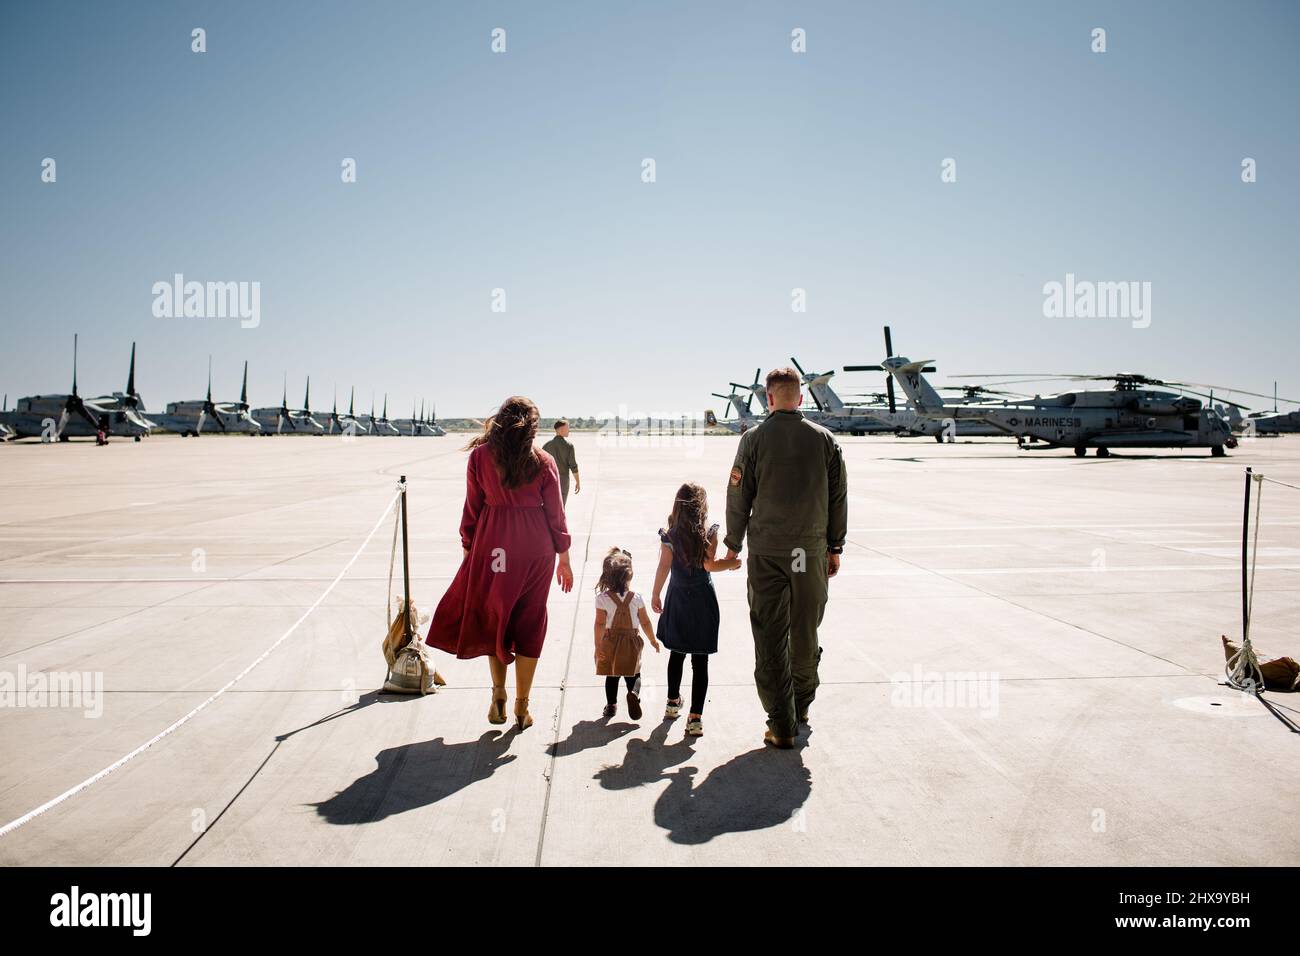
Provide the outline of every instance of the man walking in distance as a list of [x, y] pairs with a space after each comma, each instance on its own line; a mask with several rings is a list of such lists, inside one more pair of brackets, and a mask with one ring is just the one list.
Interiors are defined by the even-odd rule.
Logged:
[[571, 471], [575, 480], [574, 493], [580, 493], [581, 483], [574, 446], [568, 439], [569, 425], [566, 419], [557, 419], [554, 425], [555, 436], [543, 445], [543, 449], [554, 458], [558, 468], [563, 502], [566, 506], [569, 490], [569, 476]]
[[847, 528], [847, 479], [841, 448], [828, 430], [803, 418], [799, 374], [788, 367], [770, 371], [766, 381], [769, 415], [742, 435], [728, 484], [725, 545], [728, 559], [737, 556], [748, 530], [747, 590], [755, 649], [755, 677], [759, 698], [768, 715], [765, 743], [784, 749], [793, 747], [798, 723], [805, 723], [818, 686], [819, 647], [817, 634], [828, 596], [828, 581], [839, 569]]

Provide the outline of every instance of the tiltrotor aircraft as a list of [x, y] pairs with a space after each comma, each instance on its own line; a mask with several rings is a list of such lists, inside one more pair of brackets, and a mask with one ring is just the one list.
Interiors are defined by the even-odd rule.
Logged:
[[379, 436], [396, 436], [402, 434], [387, 418], [387, 395], [385, 394], [383, 404], [383, 411], [380, 417], [376, 418], [374, 411], [374, 402], [372, 394], [372, 406], [370, 414], [358, 420], [366, 426], [370, 435]]
[[213, 402], [212, 394], [211, 358], [209, 358], [208, 383], [205, 399], [168, 403], [165, 413], [157, 417], [159, 425], [168, 431], [187, 436], [197, 437], [205, 431], [220, 434], [259, 434], [263, 429], [250, 414], [247, 393], [248, 362], [245, 361], [239, 402]]
[[254, 409], [252, 415], [262, 427], [262, 434], [304, 434], [319, 435], [324, 434], [325, 429], [312, 415], [310, 408], [310, 378], [308, 375], [303, 410], [289, 410], [287, 403], [287, 377], [281, 406], [277, 408], [269, 407]]
[[45, 441], [67, 441], [73, 437], [96, 437], [101, 431], [105, 434], [138, 439], [148, 435], [155, 426], [153, 422], [143, 417], [144, 406], [135, 386], [135, 343], [132, 348], [126, 391], [91, 399], [81, 398], [77, 385], [77, 362], [78, 336], [74, 335], [74, 356], [71, 394], [36, 395], [18, 399], [14, 410], [0, 413], [0, 421], [10, 430], [15, 438], [38, 437]]
[[345, 435], [367, 434], [368, 426], [354, 414], [355, 387], [353, 386], [350, 393], [349, 408], [347, 414], [340, 414], [337, 405], [337, 389], [335, 393], [333, 407], [326, 423], [326, 433], [331, 435], [337, 433]]

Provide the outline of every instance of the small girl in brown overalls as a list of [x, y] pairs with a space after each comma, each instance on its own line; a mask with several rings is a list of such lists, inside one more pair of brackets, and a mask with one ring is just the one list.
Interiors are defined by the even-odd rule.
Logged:
[[640, 666], [643, 641], [637, 630], [637, 624], [657, 653], [660, 649], [642, 598], [630, 590], [632, 567], [630, 552], [613, 547], [604, 559], [601, 576], [596, 586], [596, 611], [594, 628], [596, 675], [606, 677], [605, 685], [607, 704], [602, 714], [606, 718], [612, 718], [617, 712], [616, 701], [619, 677], [626, 678], [629, 717], [638, 721], [642, 714], [640, 699]]

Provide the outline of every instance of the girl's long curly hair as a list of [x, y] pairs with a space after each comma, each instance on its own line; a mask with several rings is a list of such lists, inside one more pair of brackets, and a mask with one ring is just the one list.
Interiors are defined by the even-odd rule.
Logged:
[[602, 593], [612, 592], [621, 596], [626, 593], [629, 584], [632, 577], [632, 563], [630, 554], [618, 547], [612, 547], [603, 560], [601, 575], [595, 587], [596, 591]]
[[489, 448], [505, 488], [512, 489], [526, 485], [536, 478], [542, 467], [541, 459], [534, 447], [540, 413], [535, 404], [526, 397], [512, 396], [504, 401], [495, 414], [486, 421], [483, 432], [469, 441], [464, 450], [469, 450], [486, 444]]
[[671, 513], [668, 518], [667, 530], [673, 538], [682, 560], [689, 566], [703, 566], [708, 542], [708, 520], [707, 497], [704, 487], [687, 481], [678, 489]]

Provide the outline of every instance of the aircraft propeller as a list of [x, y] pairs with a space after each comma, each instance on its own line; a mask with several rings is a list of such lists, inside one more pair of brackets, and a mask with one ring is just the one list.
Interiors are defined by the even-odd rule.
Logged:
[[[791, 355], [791, 361], [800, 374], [801, 378], [801, 384], [806, 384], [814, 377], [807, 374], [795, 358]], [[823, 404], [817, 396], [810, 388], [807, 393], [812, 398], [814, 405], [818, 411], [825, 411]]]
[[226, 431], [227, 427], [212, 399], [212, 359], [210, 354], [208, 366], [208, 379], [206, 396], [195, 429], [196, 434], [201, 433], [206, 419], [211, 416], [216, 422], [221, 431]]
[[100, 422], [88, 409], [83, 399], [79, 396], [77, 384], [77, 364], [78, 336], [74, 333], [74, 363], [71, 395], [68, 396], [60, 415], [56, 429], [56, 437], [61, 438], [68, 422], [73, 414], [81, 415], [97, 432], [100, 427]]
[[[883, 365], [855, 365], [843, 367], [845, 372], [856, 371], [886, 371], [885, 381], [889, 408], [892, 415], [896, 410], [896, 406], [893, 376]], [[883, 330], [885, 343], [886, 361], [894, 357], [890, 327], [885, 325]], [[935, 366], [926, 365], [920, 371], [925, 372], [936, 372]]]

